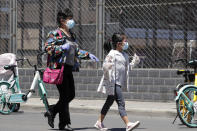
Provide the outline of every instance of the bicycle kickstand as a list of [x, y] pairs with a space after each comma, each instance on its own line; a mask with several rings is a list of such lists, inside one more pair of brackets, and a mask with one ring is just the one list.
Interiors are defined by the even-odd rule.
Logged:
[[173, 125], [176, 120], [178, 116], [178, 112], [173, 122], [172, 123]]

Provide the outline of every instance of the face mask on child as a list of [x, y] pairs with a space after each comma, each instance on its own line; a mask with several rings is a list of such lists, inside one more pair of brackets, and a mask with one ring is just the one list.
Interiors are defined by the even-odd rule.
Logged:
[[123, 48], [121, 49], [126, 50], [127, 50], [129, 46], [128, 43], [129, 42], [124, 42]]

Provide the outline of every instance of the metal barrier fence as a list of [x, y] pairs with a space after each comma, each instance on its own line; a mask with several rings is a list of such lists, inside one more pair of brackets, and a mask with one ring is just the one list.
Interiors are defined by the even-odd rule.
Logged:
[[174, 61], [179, 58], [186, 58], [187, 60], [191, 59], [196, 58], [195, 51], [196, 47], [197, 25], [196, 26], [197, 18], [197, 13], [196, 9], [197, 5], [197, 1], [193, 0], [112, 0], [105, 0], [105, 20], [106, 26], [105, 30], [106, 34], [106, 37], [111, 35], [115, 31], [122, 31], [128, 36], [128, 40], [130, 44], [129, 52], [131, 55], [135, 52], [142, 57], [141, 58], [142, 62], [140, 66], [146, 68], [166, 68], [177, 67], [177, 65]]
[[[114, 32], [121, 32], [127, 35], [129, 44], [130, 46], [128, 52], [131, 57], [136, 52], [141, 58], [141, 62], [138, 68], [175, 68], [181, 66], [174, 61], [179, 58], [185, 58], [188, 60], [196, 58], [196, 49], [197, 45], [196, 41], [197, 35], [197, 10], [196, 12], [197, 4], [197, 0], [65, 0], [0, 0], [0, 53], [13, 52], [16, 50], [18, 57], [25, 56], [31, 58], [32, 60], [41, 64], [43, 60], [36, 58], [36, 54], [43, 49], [46, 35], [49, 31], [57, 28], [56, 19], [56, 15], [59, 9], [70, 8], [74, 14], [74, 18], [77, 24], [73, 30], [76, 34], [79, 47], [97, 55], [100, 59], [102, 61], [105, 55], [103, 52], [103, 42], [111, 37]], [[17, 22], [14, 27], [15, 16], [14, 13], [15, 5], [17, 8]], [[15, 48], [14, 43], [14, 37], [16, 37], [17, 44]], [[14, 32], [16, 26], [18, 28], [15, 36]]]
[[8, 0], [0, 0], [0, 53], [8, 52], [9, 50], [9, 33], [10, 35], [9, 31], [10, 33], [9, 26], [9, 12], [10, 4]]

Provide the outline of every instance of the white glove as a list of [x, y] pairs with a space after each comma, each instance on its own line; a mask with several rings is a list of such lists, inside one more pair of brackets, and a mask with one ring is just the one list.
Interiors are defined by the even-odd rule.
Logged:
[[131, 63], [130, 64], [131, 68], [135, 67], [136, 65], [140, 63], [140, 59], [139, 56], [136, 55], [136, 52], [133, 57], [133, 59]]

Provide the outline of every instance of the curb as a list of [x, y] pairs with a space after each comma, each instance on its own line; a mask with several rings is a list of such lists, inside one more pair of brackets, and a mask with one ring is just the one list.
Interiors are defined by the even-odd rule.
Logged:
[[[131, 116], [134, 115], [140, 116], [157, 117], [168, 117], [173, 118], [175, 117], [177, 113], [176, 114], [176, 110], [158, 110], [154, 109], [150, 110], [142, 109], [126, 109], [127, 114]], [[72, 107], [71, 105], [70, 110], [70, 112], [73, 113], [88, 113], [95, 114], [95, 113], [99, 114], [101, 109], [100, 108], [84, 107], [85, 108], [79, 107]], [[22, 110], [29, 111], [38, 111], [45, 112], [45, 110], [44, 106], [30, 105], [22, 105], [20, 110], [18, 111]], [[108, 114], [115, 114], [119, 115], [118, 109], [110, 108], [112, 109], [110, 109]]]

